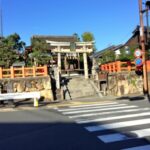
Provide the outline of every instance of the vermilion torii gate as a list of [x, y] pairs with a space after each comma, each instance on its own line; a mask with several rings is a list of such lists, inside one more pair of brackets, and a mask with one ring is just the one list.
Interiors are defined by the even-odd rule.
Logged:
[[62, 58], [61, 60], [62, 55], [64, 55], [64, 64], [66, 69], [67, 67], [66, 68], [67, 64], [67, 61], [66, 61], [69, 56], [71, 59], [71, 56], [74, 57], [78, 58], [78, 62], [79, 60], [79, 56], [82, 55], [83, 55], [84, 71], [84, 75], [86, 79], [89, 77], [88, 73], [88, 69], [87, 54], [93, 52], [93, 46], [94, 42], [93, 41], [91, 42], [72, 42], [74, 43], [68, 42], [59, 42], [46, 40], [46, 43], [50, 44], [51, 51], [55, 53], [57, 53], [57, 63], [59, 72], [61, 73], [62, 65], [62, 60], [61, 62]]

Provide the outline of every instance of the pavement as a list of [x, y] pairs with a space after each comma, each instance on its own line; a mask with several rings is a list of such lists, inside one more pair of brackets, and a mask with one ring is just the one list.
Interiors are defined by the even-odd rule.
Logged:
[[[143, 134], [149, 134], [147, 139], [143, 138], [139, 138], [131, 133], [135, 132], [140, 133], [143, 129], [149, 131], [150, 119], [149, 120], [150, 113], [149, 115], [150, 104], [148, 100], [142, 95], [127, 95], [123, 97], [115, 97], [107, 96], [102, 98], [96, 97], [91, 97], [65, 101], [57, 101], [49, 103], [40, 102], [40, 107], [36, 108], [33, 107], [33, 101], [25, 101], [17, 102], [17, 106], [14, 108], [5, 108], [8, 106], [1, 106], [0, 112], [0, 149], [5, 150], [15, 149], [16, 150], [31, 150], [42, 150], [40, 149], [47, 150], [97, 150], [101, 149], [104, 150], [106, 149], [111, 150], [113, 149], [118, 150], [138, 146], [142, 146], [146, 147], [148, 145], [147, 149], [150, 149], [149, 140], [150, 136], [149, 132]], [[101, 129], [98, 131], [90, 131], [89, 128], [94, 129]], [[120, 123], [124, 127], [119, 128]], [[110, 126], [108, 130], [108, 122]], [[106, 127], [104, 129], [98, 127]], [[87, 121], [86, 124], [82, 122]], [[112, 141], [109, 140], [111, 136]], [[113, 117], [119, 118], [118, 120]], [[131, 135], [131, 138], [127, 135]], [[102, 121], [98, 121], [98, 119]]]

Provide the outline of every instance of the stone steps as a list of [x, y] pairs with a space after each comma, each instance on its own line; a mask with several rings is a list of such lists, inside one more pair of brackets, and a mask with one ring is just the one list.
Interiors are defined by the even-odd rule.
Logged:
[[[79, 77], [77, 78], [78, 77], [69, 79], [69, 81], [67, 85], [69, 91], [72, 99], [83, 97], [85, 97], [92, 96], [96, 94], [96, 92], [92, 85], [91, 85], [89, 80], [88, 79], [84, 79], [84, 77]], [[68, 93], [66, 93], [65, 98], [66, 99], [70, 99], [70, 97]]]

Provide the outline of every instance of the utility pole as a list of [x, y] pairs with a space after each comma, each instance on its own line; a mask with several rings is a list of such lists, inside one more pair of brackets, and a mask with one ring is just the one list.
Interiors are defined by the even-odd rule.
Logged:
[[1, 24], [0, 22], [1, 28], [0, 27], [1, 32], [0, 30], [1, 37], [3, 37], [3, 22], [2, 11], [2, 7], [1, 10], [0, 14], [1, 16], [0, 15]]
[[140, 43], [142, 51], [142, 55], [143, 67], [143, 82], [144, 90], [144, 94], [148, 94], [148, 81], [147, 70], [146, 57], [145, 42], [145, 35], [144, 30], [143, 15], [142, 0], [139, 0], [139, 8], [140, 22]]
[[2, 39], [3, 35], [3, 20], [2, 7], [2, 0], [0, 0], [0, 36]]

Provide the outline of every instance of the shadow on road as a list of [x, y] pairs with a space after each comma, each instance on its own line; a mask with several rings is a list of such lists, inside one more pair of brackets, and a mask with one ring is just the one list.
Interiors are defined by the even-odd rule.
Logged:
[[[144, 139], [143, 140], [139, 142], [139, 140], [135, 134], [127, 134], [125, 135], [129, 137], [134, 139], [130, 140], [124, 140], [120, 142], [112, 142], [108, 144], [101, 141], [97, 138], [94, 134], [87, 131], [82, 127], [82, 128], [76, 125], [78, 124], [72, 123], [64, 123], [60, 122], [54, 123], [39, 123], [41, 122], [33, 123], [28, 123], [26, 122], [22, 123], [1, 123], [0, 126], [0, 149], [3, 150], [99, 150], [99, 149], [103, 150], [107, 149], [109, 150], [113, 149], [118, 150], [124, 148], [132, 147], [144, 144], [148, 144], [149, 142], [148, 140]], [[120, 132], [113, 130], [109, 130], [112, 132]], [[99, 134], [100, 136], [100, 131]]]
[[[145, 139], [138, 139], [136, 134], [125, 134], [119, 130], [111, 129], [105, 129], [95, 132], [90, 132], [85, 129], [85, 127], [96, 125], [104, 125], [100, 122], [89, 124], [88, 123], [80, 125], [76, 124], [73, 120], [64, 119], [67, 117], [61, 115], [57, 112], [52, 112], [48, 110], [36, 110], [34, 111], [24, 111], [12, 112], [4, 114], [0, 114], [0, 119], [2, 115], [6, 115], [6, 118], [1, 119], [0, 128], [0, 149], [3, 150], [101, 150], [111, 150], [113, 149], [118, 150], [131, 147], [149, 144], [149, 141]], [[96, 137], [100, 135], [107, 135], [109, 131], [109, 134], [118, 133], [123, 134], [132, 139], [125, 140], [108, 143], [105, 143]], [[3, 123], [2, 120], [6, 120]]]
[[125, 100], [136, 101], [145, 100], [145, 97], [143, 96], [123, 96], [115, 99], [118, 100]]

